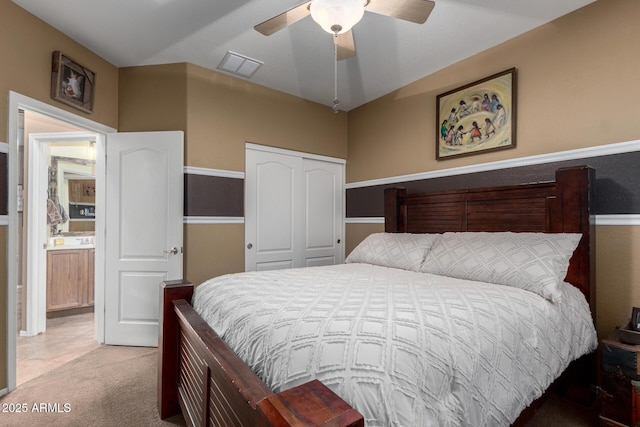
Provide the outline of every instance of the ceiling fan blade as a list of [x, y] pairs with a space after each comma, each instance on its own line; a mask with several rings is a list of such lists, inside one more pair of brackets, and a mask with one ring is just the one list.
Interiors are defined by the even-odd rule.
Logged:
[[355, 56], [356, 52], [355, 49], [355, 45], [352, 31], [350, 30], [344, 33], [334, 36], [335, 47], [337, 50], [337, 59], [340, 60], [349, 58]]
[[366, 6], [366, 10], [380, 14], [420, 24], [424, 23], [429, 16], [435, 5], [434, 1], [426, 0], [370, 0]]
[[309, 1], [292, 8], [274, 17], [254, 26], [255, 30], [266, 36], [268, 36], [309, 15], [309, 8], [311, 1]]

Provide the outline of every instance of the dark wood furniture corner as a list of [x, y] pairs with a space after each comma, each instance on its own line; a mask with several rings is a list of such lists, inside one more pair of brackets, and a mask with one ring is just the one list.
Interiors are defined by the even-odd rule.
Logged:
[[262, 399], [258, 404], [259, 416], [257, 425], [261, 427], [274, 426], [328, 426], [364, 427], [364, 421], [362, 415], [355, 410], [317, 379], [302, 385]]
[[605, 426], [640, 426], [640, 346], [626, 344], [621, 342], [616, 331], [612, 335], [601, 341], [600, 348], [601, 359], [600, 410], [600, 425]]

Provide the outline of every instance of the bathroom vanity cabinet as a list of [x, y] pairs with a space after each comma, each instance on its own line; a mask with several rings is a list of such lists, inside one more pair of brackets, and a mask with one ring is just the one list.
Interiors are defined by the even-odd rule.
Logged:
[[92, 311], [94, 303], [94, 260], [95, 248], [85, 249], [63, 249], [47, 251], [47, 317]]

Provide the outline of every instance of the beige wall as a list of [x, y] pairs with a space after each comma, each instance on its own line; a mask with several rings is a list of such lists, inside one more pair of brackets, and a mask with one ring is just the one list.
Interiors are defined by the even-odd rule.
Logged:
[[244, 271], [244, 224], [190, 224], [185, 227], [184, 241], [186, 252], [184, 269], [185, 273], [185, 278], [197, 285], [210, 278], [229, 273]]
[[[262, 87], [246, 81], [190, 64], [172, 64], [168, 65], [126, 68], [120, 70], [120, 131], [182, 129], [185, 133], [185, 165], [234, 171], [244, 171], [245, 142], [249, 142], [283, 148], [341, 158], [346, 158], [347, 151], [346, 140], [347, 132], [346, 113], [334, 114], [330, 108]], [[244, 270], [244, 224], [190, 224], [185, 226], [185, 278], [197, 284], [210, 277]]]
[[[9, 91], [13, 91], [85, 117], [112, 127], [117, 128], [117, 118], [118, 98], [117, 91], [118, 79], [117, 68], [25, 11], [9, 1], [1, 1], [0, 6], [0, 50], [4, 56], [0, 64], [0, 92], [2, 99], [0, 103], [0, 141], [7, 142], [8, 98]], [[58, 49], [95, 72], [96, 76], [94, 113], [88, 114], [50, 99], [52, 52]], [[0, 270], [0, 389], [6, 387], [6, 257], [5, 253], [7, 228], [0, 227], [0, 256], [2, 266]]]
[[370, 234], [382, 232], [384, 231], [384, 224], [355, 223], [348, 224], [345, 228], [345, 257], [357, 246], [357, 244]]
[[[640, 34], [637, 18], [640, 14], [640, 2], [633, 0], [612, 0], [597, 2], [553, 22], [424, 78], [397, 91], [349, 112], [347, 182], [352, 182], [449, 168], [640, 139], [637, 104], [640, 99], [640, 88], [637, 71], [640, 67], [640, 56], [635, 54]], [[513, 149], [439, 161], [435, 161], [435, 104], [437, 95], [511, 67], [517, 67], [517, 147]], [[602, 337], [629, 318], [632, 305], [640, 306], [640, 271], [634, 265], [640, 264], [639, 226], [597, 227], [597, 329]], [[361, 233], [363, 225], [347, 224], [347, 245], [352, 248], [357, 242], [350, 239]]]
[[246, 81], [189, 64], [187, 68], [188, 123], [185, 156], [185, 165], [236, 171], [244, 171], [244, 145], [248, 142], [346, 159], [347, 153], [347, 113], [334, 114], [331, 108], [259, 86]]
[[[349, 112], [347, 182], [421, 172], [632, 140], [638, 139], [637, 105], [640, 94], [637, 71], [640, 67], [640, 56], [635, 54], [640, 34], [637, 18], [640, 14], [640, 2], [633, 0], [610, 0], [597, 2], [564, 17], [422, 79], [397, 91]], [[513, 149], [439, 161], [435, 161], [435, 105], [436, 95], [512, 67], [517, 67], [517, 147]]]
[[632, 306], [640, 306], [640, 226], [631, 227], [617, 226], [597, 226], [596, 246], [597, 326], [601, 335], [610, 334], [615, 327], [624, 325], [629, 321]]
[[118, 120], [120, 132], [182, 130], [186, 132], [187, 124], [187, 90], [186, 63], [139, 67], [128, 67], [119, 69], [119, 93]]
[[[0, 51], [3, 55], [3, 59], [0, 63], [0, 92], [4, 98], [10, 90], [69, 111], [97, 122], [117, 128], [118, 90], [117, 92], [118, 79], [117, 68], [9, 1], [1, 1], [0, 6], [0, 26], [2, 30], [0, 38]], [[90, 69], [96, 73], [94, 112], [89, 114], [51, 99], [50, 93], [52, 54], [54, 50], [59, 50]], [[7, 134], [7, 102], [0, 102], [0, 138], [4, 141]]]

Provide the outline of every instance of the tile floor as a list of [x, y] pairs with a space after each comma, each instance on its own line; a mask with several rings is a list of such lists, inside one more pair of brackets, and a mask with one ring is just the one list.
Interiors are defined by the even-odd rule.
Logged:
[[94, 318], [93, 313], [88, 313], [49, 319], [47, 319], [47, 331], [34, 337], [25, 337], [19, 336], [17, 340], [17, 386], [52, 370], [100, 346], [94, 339]]

